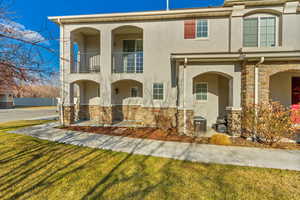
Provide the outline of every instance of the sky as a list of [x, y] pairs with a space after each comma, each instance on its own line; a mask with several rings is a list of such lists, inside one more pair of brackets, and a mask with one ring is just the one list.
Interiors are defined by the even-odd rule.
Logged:
[[[17, 17], [13, 20], [22, 25], [24, 29], [37, 32], [46, 38], [50, 38], [59, 39], [59, 27], [47, 19], [48, 16], [62, 16], [67, 15], [90, 14], [125, 12], [129, 12], [153, 10], [162, 10], [166, 9], [166, 0], [10, 0], [12, 1], [9, 7], [10, 12]], [[198, 7], [217, 6], [222, 5], [224, 0], [170, 0], [170, 9], [187, 8]], [[58, 56], [47, 52], [42, 52], [47, 61], [46, 63], [58, 71], [59, 61]], [[58, 51], [58, 43], [50, 41], [51, 42], [44, 44]]]

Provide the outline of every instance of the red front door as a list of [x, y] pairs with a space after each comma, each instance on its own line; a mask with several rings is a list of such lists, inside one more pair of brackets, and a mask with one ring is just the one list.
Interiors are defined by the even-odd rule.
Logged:
[[291, 110], [292, 108], [291, 118], [294, 124], [300, 124], [300, 77], [293, 77], [292, 80], [292, 89], [291, 93], [292, 99], [292, 105]]
[[299, 104], [300, 102], [300, 77], [293, 77], [292, 80], [292, 105], [297, 104]]

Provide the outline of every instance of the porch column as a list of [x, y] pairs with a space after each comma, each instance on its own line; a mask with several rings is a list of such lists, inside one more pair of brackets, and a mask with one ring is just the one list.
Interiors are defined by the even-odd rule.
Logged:
[[241, 75], [239, 73], [235, 73], [235, 75], [231, 81], [230, 79], [230, 85], [232, 88], [230, 91], [233, 93], [229, 95], [233, 96], [232, 97], [232, 106], [235, 108], [240, 108], [241, 106]]
[[72, 83], [63, 83], [63, 89], [62, 91], [64, 92], [63, 97], [64, 95], [64, 99], [62, 99], [62, 105], [63, 103], [62, 111], [62, 115], [64, 116], [59, 116], [62, 118], [64, 126], [65, 125], [69, 125], [73, 123], [74, 121], [74, 97], [73, 93], [74, 87]]

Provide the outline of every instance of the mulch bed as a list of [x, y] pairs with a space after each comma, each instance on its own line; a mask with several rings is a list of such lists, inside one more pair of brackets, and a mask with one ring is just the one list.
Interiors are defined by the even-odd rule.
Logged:
[[[207, 137], [194, 137], [179, 135], [177, 134], [175, 129], [164, 130], [157, 128], [139, 128], [117, 127], [104, 127], [82, 126], [69, 126], [60, 128], [73, 131], [87, 132], [91, 133], [108, 135], [117, 136], [136, 138], [149, 139], [165, 141], [182, 142], [190, 143], [205, 144], [210, 144], [210, 139]], [[240, 137], [230, 137], [232, 144], [227, 146], [238, 146], [249, 147], [268, 148], [287, 149], [296, 150], [300, 150], [300, 144], [287, 143], [283, 143], [277, 144], [272, 146], [256, 142], [253, 142]]]

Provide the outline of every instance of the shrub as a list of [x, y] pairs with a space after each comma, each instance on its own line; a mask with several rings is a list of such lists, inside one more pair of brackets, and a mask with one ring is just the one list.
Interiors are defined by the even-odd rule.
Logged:
[[215, 134], [210, 138], [210, 142], [211, 144], [220, 145], [227, 145], [231, 144], [231, 140], [230, 140], [229, 136], [228, 136], [224, 134]]
[[259, 141], [266, 144], [272, 145], [279, 142], [283, 138], [289, 138], [293, 135], [295, 131], [293, 123], [291, 118], [291, 114], [290, 109], [286, 108], [277, 102], [270, 102], [268, 103], [264, 103], [256, 105], [249, 105], [244, 108], [243, 116], [242, 118], [243, 136], [250, 137], [254, 138]]

